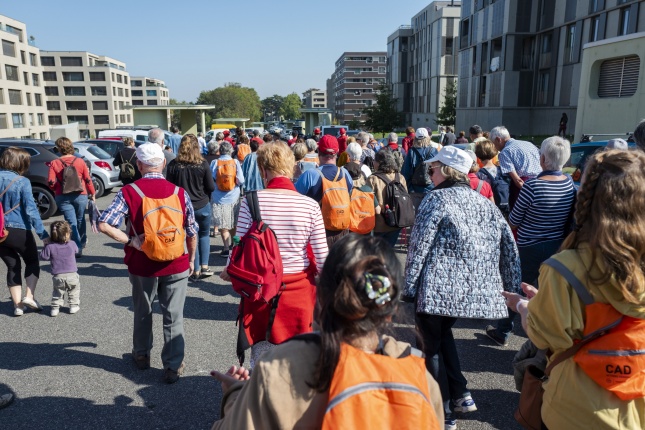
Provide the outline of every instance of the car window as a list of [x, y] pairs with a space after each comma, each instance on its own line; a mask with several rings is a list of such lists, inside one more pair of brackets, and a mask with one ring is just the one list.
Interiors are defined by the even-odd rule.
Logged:
[[94, 145], [92, 145], [87, 147], [88, 152], [98, 158], [102, 160], [109, 159], [113, 157], [108, 153], [99, 147]]
[[119, 145], [116, 143], [103, 142], [99, 144], [96, 144], [106, 152], [111, 155], [115, 154], [118, 150]]
[[[21, 149], [23, 149], [26, 151], [31, 155], [29, 156], [35, 156], [40, 154], [41, 153], [32, 148], [28, 147], [21, 147]], [[0, 146], [0, 154], [2, 154], [7, 147], [8, 149], [8, 146]]]
[[134, 140], [143, 141], [147, 141], [147, 134], [137, 134], [134, 139]]

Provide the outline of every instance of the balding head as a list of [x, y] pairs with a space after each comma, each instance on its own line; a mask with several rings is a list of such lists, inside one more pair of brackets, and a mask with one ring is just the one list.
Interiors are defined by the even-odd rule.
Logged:
[[155, 143], [159, 144], [163, 149], [164, 145], [164, 131], [159, 128], [154, 128], [149, 131], [148, 136], [148, 142]]

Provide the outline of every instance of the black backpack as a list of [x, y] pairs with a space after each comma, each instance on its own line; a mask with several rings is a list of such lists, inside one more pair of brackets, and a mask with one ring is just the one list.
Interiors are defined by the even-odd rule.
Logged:
[[78, 157], [74, 157], [71, 162], [67, 165], [61, 158], [60, 160], [63, 166], [62, 175], [62, 194], [69, 194], [83, 191], [83, 189], [79, 175], [74, 163]]
[[477, 174], [478, 178], [490, 182], [496, 206], [497, 206], [506, 218], [510, 213], [509, 201], [510, 187], [510, 177], [501, 173], [501, 169], [497, 168], [497, 173], [495, 177], [485, 168], [481, 168]]
[[383, 212], [382, 215], [386, 220], [386, 224], [392, 227], [405, 228], [413, 225], [415, 220], [415, 211], [412, 200], [404, 187], [400, 181], [400, 174], [396, 173], [394, 180], [389, 180], [384, 173], [374, 173], [373, 176], [377, 177], [386, 183], [382, 205], [388, 205], [390, 209], [394, 214], [392, 222], [388, 222], [388, 219]]
[[374, 159], [370, 156], [366, 156], [363, 161], [363, 164], [367, 166], [370, 170], [372, 172], [374, 172], [375, 168], [374, 163]]
[[120, 176], [122, 180], [125, 179], [127, 180], [134, 179], [136, 172], [135, 168], [131, 161], [136, 157], [136, 152], [133, 152], [129, 160], [127, 160], [123, 157], [123, 153], [121, 153], [121, 157], [123, 161], [120, 165]]
[[428, 170], [428, 166], [425, 165], [425, 161], [435, 156], [437, 152], [435, 148], [432, 148], [428, 157], [424, 158], [418, 148], [412, 147], [410, 149], [416, 153], [420, 161], [414, 169], [413, 174], [410, 181], [411, 184], [417, 186], [425, 187], [433, 183], [432, 182]]

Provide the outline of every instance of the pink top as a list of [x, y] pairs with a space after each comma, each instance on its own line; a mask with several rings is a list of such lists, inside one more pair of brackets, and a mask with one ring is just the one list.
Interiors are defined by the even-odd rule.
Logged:
[[[284, 274], [292, 274], [302, 272], [309, 267], [310, 263], [307, 253], [307, 244], [310, 244], [316, 260], [316, 270], [319, 274], [328, 254], [328, 249], [322, 215], [319, 205], [311, 198], [297, 194], [285, 194], [266, 190], [257, 192], [260, 205], [262, 218], [271, 228], [275, 232], [283, 261]], [[242, 237], [248, 230], [252, 224], [252, 220], [246, 199], [242, 200], [236, 230], [236, 236]]]
[[477, 190], [478, 184], [479, 186], [480, 181], [483, 182], [481, 190], [479, 192], [480, 194], [489, 199], [493, 199], [493, 192], [491, 186], [485, 181], [479, 179], [475, 173], [469, 173], [468, 176], [472, 190]]

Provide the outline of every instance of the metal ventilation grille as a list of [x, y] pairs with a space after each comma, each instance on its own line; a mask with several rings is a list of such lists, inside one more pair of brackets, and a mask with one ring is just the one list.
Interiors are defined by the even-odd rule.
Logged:
[[614, 98], [629, 97], [635, 94], [638, 86], [640, 63], [640, 58], [634, 55], [605, 61], [601, 64], [598, 91], [598, 97], [603, 98]]

